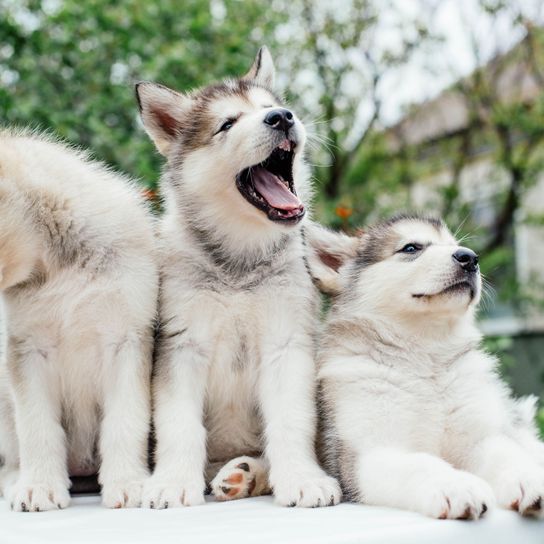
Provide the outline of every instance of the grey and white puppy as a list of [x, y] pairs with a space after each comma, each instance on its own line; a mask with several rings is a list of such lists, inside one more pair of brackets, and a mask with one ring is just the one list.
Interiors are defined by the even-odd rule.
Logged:
[[272, 489], [280, 505], [323, 506], [339, 501], [339, 485], [318, 466], [314, 449], [316, 418], [315, 395], [316, 372], [314, 359], [318, 295], [303, 261], [304, 248], [301, 228], [306, 216], [311, 187], [303, 158], [305, 131], [301, 122], [274, 93], [274, 66], [267, 48], [262, 48], [248, 74], [185, 95], [152, 83], [138, 84], [137, 91], [143, 124], [167, 163], [160, 185], [167, 210], [161, 222], [161, 266], [160, 323], [153, 388], [154, 418], [157, 442], [155, 471], [145, 488], [144, 505], [161, 508], [203, 503], [207, 478], [217, 499], [227, 500], [265, 493]]
[[[99, 473], [103, 504], [109, 507], [138, 506], [143, 482], [147, 475], [147, 440], [149, 431], [152, 334], [158, 291], [158, 271], [155, 263], [153, 221], [134, 183], [55, 140], [28, 133], [0, 131], [0, 291], [5, 303], [7, 317], [0, 317], [0, 326], [7, 327], [7, 357], [0, 356], [0, 452], [5, 464], [0, 470], [0, 482], [7, 500], [16, 511], [44, 511], [68, 506], [70, 477]], [[0, 331], [0, 353], [6, 345]]]
[[[478, 518], [495, 503], [527, 515], [542, 516], [544, 505], [544, 444], [538, 441], [532, 420], [535, 402], [527, 400], [515, 402], [496, 372], [496, 360], [482, 350], [474, 315], [480, 296], [481, 282], [476, 253], [460, 245], [440, 220], [401, 216], [369, 228], [359, 240], [344, 239], [343, 252], [336, 245], [333, 263], [346, 262], [337, 273], [329, 266], [324, 279], [329, 291], [338, 293], [327, 321], [320, 348], [319, 369], [325, 452], [328, 469], [339, 478], [346, 496], [362, 503], [410, 509], [435, 518]], [[331, 234], [311, 239], [322, 254], [332, 253], [324, 243]], [[318, 266], [315, 275], [323, 277]]]

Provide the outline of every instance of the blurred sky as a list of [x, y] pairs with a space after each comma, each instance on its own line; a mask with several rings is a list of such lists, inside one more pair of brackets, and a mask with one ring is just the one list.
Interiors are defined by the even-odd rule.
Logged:
[[[418, 2], [411, 0], [394, 0], [396, 7], [407, 19], [419, 16], [428, 21], [433, 32], [443, 37], [443, 42], [429, 55], [423, 50], [404, 68], [393, 73], [383, 81], [382, 94], [384, 98], [383, 121], [388, 125], [398, 120], [407, 104], [422, 102], [437, 95], [443, 89], [473, 70], [477, 63], [485, 63], [496, 54], [510, 49], [522, 36], [521, 32], [513, 28], [509, 17], [502, 17], [495, 20], [478, 10], [478, 0], [435, 0]], [[544, 0], [519, 0], [512, 2], [512, 10], [520, 8], [526, 16], [540, 24], [544, 24]], [[395, 40], [395, 29], [389, 28], [385, 17], [382, 38], [384, 45]], [[479, 50], [480, 58], [475, 58], [474, 45]]]

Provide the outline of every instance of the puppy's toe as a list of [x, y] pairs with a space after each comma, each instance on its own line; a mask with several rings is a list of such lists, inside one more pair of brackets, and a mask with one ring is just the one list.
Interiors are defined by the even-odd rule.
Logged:
[[53, 510], [65, 508], [69, 505], [70, 500], [70, 496], [67, 488], [61, 484], [27, 484], [22, 482], [18, 482], [6, 490], [6, 498], [12, 510], [20, 512], [36, 512]]
[[471, 474], [458, 471], [445, 478], [440, 476], [435, 482], [430, 482], [422, 489], [416, 509], [426, 515], [439, 519], [473, 520], [481, 518], [493, 506], [495, 501], [492, 490], [485, 481]]
[[274, 493], [277, 503], [286, 506], [311, 507], [309, 508], [328, 506], [337, 504], [341, 498], [341, 491], [338, 483], [332, 478], [321, 472], [312, 476], [287, 477], [274, 484]]
[[544, 499], [544, 495], [540, 495], [531, 502], [531, 503], [527, 505], [523, 511], [521, 512], [523, 516], [543, 517]]
[[102, 503], [105, 507], [117, 509], [120, 508], [135, 508], [141, 506], [142, 494], [142, 481], [128, 481], [126, 482], [121, 482], [105, 483], [102, 487]]
[[512, 509], [524, 516], [544, 518], [544, 470], [537, 466], [534, 470], [513, 475], [508, 478], [504, 478], [498, 485], [497, 493], [500, 503], [503, 507]]
[[152, 477], [144, 487], [142, 502], [142, 506], [147, 508], [156, 509], [179, 508], [185, 506], [195, 506], [204, 504], [203, 484], [197, 484], [164, 482], [154, 481]]

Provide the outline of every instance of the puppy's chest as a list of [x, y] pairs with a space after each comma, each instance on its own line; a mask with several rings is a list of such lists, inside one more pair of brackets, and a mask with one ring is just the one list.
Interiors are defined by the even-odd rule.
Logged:
[[442, 381], [434, 376], [403, 376], [394, 395], [396, 398], [395, 403], [399, 412], [399, 422], [405, 429], [416, 447], [421, 450], [436, 453], [440, 451], [443, 434], [447, 424], [447, 416], [448, 408], [444, 402], [444, 391]]
[[216, 322], [214, 354], [211, 361], [208, 381], [211, 387], [216, 384], [219, 389], [230, 389], [246, 382], [251, 382], [255, 379], [261, 355], [259, 330], [260, 330], [259, 316], [250, 314], [242, 316], [225, 312], [222, 319]]
[[261, 427], [258, 409], [258, 377], [261, 354], [259, 344], [251, 332], [251, 328], [246, 328], [241, 320], [234, 318], [229, 327], [225, 328], [218, 343], [216, 352], [210, 366], [207, 385], [207, 394], [205, 410], [205, 424], [208, 431], [209, 457], [215, 459], [261, 450]]
[[417, 450], [435, 454], [440, 452], [447, 423], [449, 408], [443, 375], [424, 367], [416, 368], [405, 365], [377, 365], [372, 362], [364, 364], [358, 377], [359, 390], [356, 395], [360, 400], [359, 417], [366, 413], [367, 420], [363, 424], [371, 435], [378, 437], [378, 441], [393, 442], [400, 442]]
[[416, 445], [427, 451], [444, 457], [444, 452], [451, 450], [451, 441], [458, 440], [460, 436], [465, 434], [467, 421], [473, 419], [475, 407], [472, 397], [466, 382], [453, 373], [441, 368], [439, 371], [405, 384], [404, 390], [409, 393], [404, 399], [403, 407], [406, 411], [406, 416], [413, 431], [413, 435]]

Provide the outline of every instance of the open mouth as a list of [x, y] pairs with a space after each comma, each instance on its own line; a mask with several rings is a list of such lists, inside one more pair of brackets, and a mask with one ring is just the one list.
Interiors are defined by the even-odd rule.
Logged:
[[448, 286], [442, 290], [436, 293], [428, 294], [413, 294], [412, 296], [415, 298], [421, 298], [452, 294], [463, 293], [468, 291], [470, 296], [471, 301], [475, 295], [475, 287], [472, 282], [464, 280], [452, 284]]
[[294, 224], [299, 222], [305, 214], [304, 206], [297, 196], [295, 191], [292, 172], [294, 155], [295, 143], [285, 138], [272, 152], [266, 160], [243, 170], [236, 177], [237, 188], [247, 201], [257, 208], [266, 213], [268, 218], [273, 221]]

